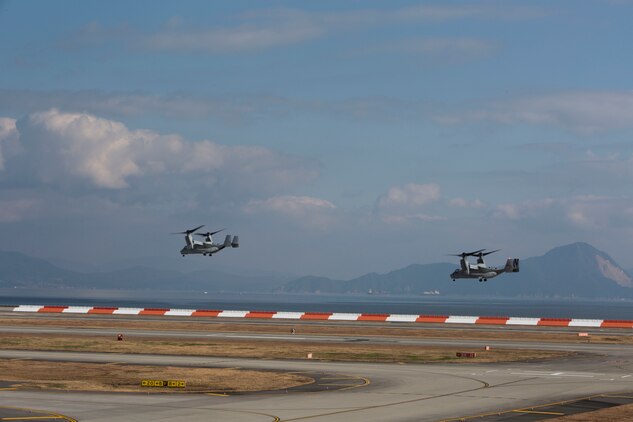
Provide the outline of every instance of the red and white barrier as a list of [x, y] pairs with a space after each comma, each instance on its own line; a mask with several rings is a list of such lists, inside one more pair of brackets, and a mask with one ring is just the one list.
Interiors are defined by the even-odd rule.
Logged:
[[16, 312], [52, 313], [90, 314], [131, 315], [148, 315], [200, 317], [238, 318], [277, 319], [302, 320], [357, 321], [427, 323], [464, 324], [497, 325], [517, 325], [567, 327], [618, 328], [633, 328], [633, 320], [566, 319], [558, 318], [536, 318], [514, 317], [484, 316], [448, 316], [426, 315], [349, 313], [309, 312], [242, 311], [238, 310], [206, 310], [184, 309], [146, 308], [63, 306], [21, 305], [11, 309]]

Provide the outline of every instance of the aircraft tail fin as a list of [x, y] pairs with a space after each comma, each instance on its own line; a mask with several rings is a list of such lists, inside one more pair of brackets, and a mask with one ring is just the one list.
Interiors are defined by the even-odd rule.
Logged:
[[509, 258], [506, 262], [506, 264], [504, 270], [506, 272], [515, 272], [513, 273], [519, 272], [519, 259], [517, 258]]
[[231, 235], [226, 235], [224, 243], [224, 247], [228, 247], [231, 246]]
[[231, 247], [236, 248], [240, 247], [239, 246], [239, 236], [233, 236], [232, 243], [231, 242]]

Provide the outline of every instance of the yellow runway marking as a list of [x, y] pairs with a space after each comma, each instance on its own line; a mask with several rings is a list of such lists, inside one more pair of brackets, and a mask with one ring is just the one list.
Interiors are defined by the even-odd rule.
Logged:
[[224, 397], [228, 397], [229, 395], [230, 394], [222, 393], [205, 393], [206, 395], [215, 396]]
[[533, 410], [513, 410], [511, 412], [521, 413], [538, 414], [549, 415], [553, 415], [562, 416], [566, 414], [559, 412], [535, 411]]
[[36, 416], [8, 417], [0, 418], [0, 421], [22, 421], [50, 419], [58, 419], [63, 420], [67, 422], [78, 422], [77, 420], [70, 417], [59, 414], [54, 413], [41, 410], [26, 408], [7, 406], [0, 406], [0, 409], [8, 409], [26, 411], [24, 412], [39, 413], [43, 416]]
[[53, 415], [49, 415], [51, 416], [40, 416], [16, 417], [0, 418], [0, 421], [20, 421], [31, 420], [52, 419], [61, 419], [66, 420], [70, 420], [66, 418]]
[[331, 384], [321, 383], [317, 385], [324, 386], [330, 386], [345, 387], [347, 388], [353, 386], [355, 387], [360, 385], [356, 384]]
[[473, 419], [483, 418], [489, 416], [493, 416], [511, 413], [522, 413], [545, 414], [556, 416], [566, 415], [563, 413], [551, 412], [532, 410], [529, 409], [536, 409], [559, 405], [564, 405], [571, 403], [602, 397], [633, 399], [633, 396], [620, 395], [598, 394], [597, 395], [587, 396], [574, 399], [555, 402], [535, 406], [527, 408], [504, 410], [496, 411], [474, 415], [460, 417], [441, 420], [440, 422], [455, 422], [459, 421], [461, 422]]
[[[347, 379], [351, 379], [362, 380], [364, 384], [353, 384], [345, 386], [344, 387], [339, 389], [339, 391], [347, 390], [357, 388], [363, 387], [368, 385], [372, 382], [367, 378], [363, 377], [357, 377], [353, 378], [345, 378]], [[321, 385], [336, 385], [340, 386], [344, 384], [318, 384]]]
[[357, 384], [329, 383], [323, 383], [319, 382], [318, 385], [323, 386], [330, 387], [328, 386], [337, 387], [342, 387], [338, 389], [338, 391], [347, 390], [366, 386], [371, 383], [369, 379], [364, 377], [355, 376], [349, 375], [351, 376], [343, 376], [335, 377], [337, 376], [323, 377], [319, 380], [335, 381], [337, 380], [358, 381], [363, 383]]
[[364, 384], [362, 385], [354, 385], [342, 388], [339, 389], [339, 391], [352, 389], [362, 387], [366, 385]]

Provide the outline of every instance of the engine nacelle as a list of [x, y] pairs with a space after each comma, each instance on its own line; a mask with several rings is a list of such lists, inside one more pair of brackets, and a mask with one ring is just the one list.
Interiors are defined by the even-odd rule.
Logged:
[[233, 236], [232, 240], [231, 247], [236, 248], [240, 247], [239, 246], [239, 236]]

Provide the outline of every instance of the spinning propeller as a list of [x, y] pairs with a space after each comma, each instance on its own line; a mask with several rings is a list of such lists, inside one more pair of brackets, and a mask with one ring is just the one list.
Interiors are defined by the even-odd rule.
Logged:
[[213, 232], [199, 233], [194, 233], [198, 236], [205, 237], [209, 237], [214, 235], [225, 230], [224, 228]]
[[170, 233], [173, 234], [181, 234], [190, 235], [200, 228], [204, 227], [204, 224], [193, 229], [187, 230], [183, 231], [185, 232]]
[[486, 249], [482, 249], [472, 252], [463, 252], [460, 254], [451, 254], [448, 256], [455, 256], [460, 257], [463, 259], [468, 256], [478, 256], [478, 254], [480, 254]]
[[496, 252], [500, 250], [501, 249], [496, 249], [498, 250], [495, 250], [483, 253], [483, 250], [472, 254], [472, 256], [476, 256], [479, 258], [483, 258], [481, 257], [486, 256], [488, 255]]

